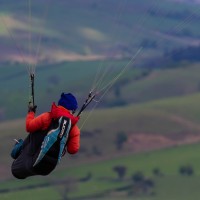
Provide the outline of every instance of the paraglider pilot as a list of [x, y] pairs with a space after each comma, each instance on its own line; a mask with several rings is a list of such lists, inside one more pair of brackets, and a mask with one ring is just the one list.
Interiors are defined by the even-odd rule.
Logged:
[[39, 175], [47, 175], [52, 172], [60, 161], [62, 156], [67, 152], [70, 154], [74, 154], [77, 153], [80, 147], [80, 130], [77, 125], [79, 118], [73, 115], [78, 106], [76, 98], [70, 93], [62, 93], [57, 105], [53, 102], [50, 112], [46, 112], [36, 117], [35, 116], [37, 106], [34, 106], [29, 104], [28, 108], [28, 112], [26, 118], [26, 130], [29, 134], [24, 141], [22, 139], [16, 140], [16, 143], [11, 153], [11, 156], [14, 160], [12, 164], [11, 169], [13, 176], [19, 179], [24, 179], [30, 176]]

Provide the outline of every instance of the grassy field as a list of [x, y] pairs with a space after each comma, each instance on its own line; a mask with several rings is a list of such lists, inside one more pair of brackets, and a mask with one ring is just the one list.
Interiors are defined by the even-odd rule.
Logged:
[[[17, 200], [26, 194], [28, 200], [33, 199], [32, 194], [34, 194], [34, 198], [41, 199], [63, 199], [59, 196], [65, 191], [68, 191], [67, 194], [70, 199], [79, 197], [89, 199], [89, 197], [94, 195], [93, 199], [126, 199], [128, 200], [134, 197], [141, 200], [149, 199], [156, 200], [160, 199], [164, 200], [169, 198], [174, 200], [196, 198], [198, 199], [200, 195], [198, 188], [199, 183], [200, 167], [199, 155], [200, 147], [199, 143], [194, 145], [189, 145], [177, 147], [133, 155], [117, 157], [101, 161], [90, 161], [86, 164], [75, 167], [68, 167], [62, 170], [58, 170], [48, 177], [42, 178], [38, 177], [30, 178], [24, 181], [20, 181], [12, 179], [5, 182], [0, 187], [1, 190], [6, 188], [13, 189], [21, 188], [21, 190], [12, 191], [8, 193], [1, 193], [1, 199], [3, 200], [15, 198]], [[121, 188], [131, 183], [131, 176], [138, 171], [142, 172], [144, 176], [150, 178], [154, 181], [155, 185], [153, 189], [153, 195], [147, 194], [138, 194], [131, 196], [127, 195], [128, 191], [126, 190], [119, 192], [116, 188]], [[126, 175], [123, 180], [119, 181], [117, 178], [117, 174], [113, 171], [113, 166], [123, 165], [127, 168]], [[192, 166], [195, 174], [189, 176], [180, 175], [179, 171], [180, 167], [188, 164]], [[48, 186], [42, 186], [30, 189], [22, 188], [26, 186], [30, 187], [42, 183], [51, 184]], [[89, 171], [92, 175], [88, 181], [83, 182], [77, 181], [86, 176]], [[162, 172], [162, 176], [157, 176], [152, 172], [156, 167]], [[68, 181], [63, 184], [57, 182], [63, 180]], [[102, 194], [101, 198], [94, 197], [98, 194]]]
[[[199, 64], [180, 64], [176, 66], [179, 67], [174, 69], [158, 70], [152, 71], [149, 75], [141, 79], [141, 80], [129, 82], [129, 84], [125, 85], [125, 86], [122, 91], [122, 96], [124, 96], [127, 100], [128, 101], [136, 102], [147, 101], [154, 99], [162, 99], [175, 96], [183, 96], [187, 94], [191, 94], [199, 91], [199, 81], [200, 75], [199, 77], [200, 71]], [[134, 91], [130, 94], [129, 91]]]

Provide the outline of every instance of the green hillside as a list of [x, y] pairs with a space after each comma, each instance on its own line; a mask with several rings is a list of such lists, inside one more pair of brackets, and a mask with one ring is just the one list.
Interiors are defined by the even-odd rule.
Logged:
[[[200, 72], [199, 63], [195, 64], [186, 64], [177, 64], [177, 68], [173, 69], [157, 70], [150, 71], [146, 76], [144, 76], [139, 80], [135, 81], [131, 81], [127, 84], [125, 86], [122, 91], [122, 96], [127, 99], [128, 102], [139, 102], [148, 101], [154, 99], [163, 99], [169, 97], [178, 96], [182, 96], [194, 93], [199, 92], [199, 88]], [[131, 93], [128, 91], [132, 91]]]
[[[200, 141], [199, 132], [200, 128], [199, 123], [200, 110], [199, 109], [200, 94], [198, 92], [197, 94], [183, 97], [154, 101], [137, 105], [133, 105], [121, 108], [105, 109], [96, 110], [92, 113], [85, 113], [82, 118], [79, 124], [82, 133], [81, 138], [81, 149], [79, 154], [75, 158], [74, 162], [84, 161], [85, 159], [102, 158], [117, 154], [127, 154], [147, 150], [161, 148], [168, 146], [173, 146], [188, 143], [194, 143]], [[13, 144], [13, 138], [24, 138], [26, 134], [25, 131], [25, 122], [23, 118], [22, 120], [4, 122], [0, 124], [1, 136], [1, 140], [4, 141], [1, 146], [2, 150], [0, 153], [2, 166], [7, 166], [10, 161], [10, 159], [8, 155]], [[127, 136], [127, 138], [123, 144], [121, 150], [118, 150], [117, 142], [117, 135], [120, 133]], [[91, 115], [87, 121], [87, 114], [93, 114]]]
[[[165, 200], [170, 199], [177, 200], [198, 199], [200, 194], [197, 185], [199, 185], [200, 164], [199, 159], [199, 152], [200, 148], [199, 143], [195, 145], [189, 145], [145, 153], [114, 158], [110, 158], [102, 161], [96, 161], [88, 160], [88, 164], [82, 164], [76, 167], [75, 166], [56, 171], [48, 177], [36, 177], [30, 178], [24, 181], [20, 181], [12, 179], [5, 181], [0, 187], [0, 191], [4, 191], [1, 195], [1, 199], [20, 199], [25, 195], [28, 200], [35, 199], [48, 199], [52, 200], [59, 199], [64, 199], [63, 193], [67, 191], [66, 196], [71, 199], [81, 198], [82, 199], [126, 199], [128, 200], [132, 198], [143, 200], [148, 199], [156, 200], [160, 199]], [[142, 173], [145, 178], [153, 181], [154, 186], [145, 192], [140, 192], [134, 189], [136, 186], [131, 177], [138, 172]], [[127, 169], [123, 180], [118, 180], [117, 173], [112, 169], [116, 166], [123, 166]], [[194, 174], [188, 175], [180, 174], [180, 168], [187, 165], [191, 166]], [[90, 173], [90, 178], [84, 181], [80, 181], [86, 176]], [[154, 173], [155, 169], [159, 170], [159, 174]], [[5, 191], [9, 188], [10, 192]]]
[[[75, 162], [81, 160], [87, 159], [91, 157], [103, 157], [120, 153], [130, 153], [180, 144], [199, 142], [200, 138], [198, 134], [200, 129], [199, 123], [200, 113], [199, 106], [200, 96], [198, 90], [198, 83], [199, 69], [197, 64], [190, 67], [180, 68], [167, 70], [155, 71], [136, 81], [132, 86], [136, 88], [136, 86], [141, 90], [149, 87], [149, 91], [153, 85], [163, 85], [163, 90], [152, 90], [150, 99], [145, 99], [147, 93], [143, 93], [143, 103], [131, 103], [131, 101], [120, 107], [102, 108], [100, 102], [96, 108], [90, 111], [91, 107], [83, 114], [79, 124], [82, 133], [81, 148], [79, 155], [75, 156]], [[2, 75], [1, 93], [4, 97], [11, 96], [14, 98], [1, 98], [2, 105], [10, 105], [10, 114], [15, 118], [20, 116], [24, 119], [1, 122], [0, 127], [0, 137], [3, 142], [1, 146], [2, 150], [0, 153], [3, 170], [10, 160], [8, 155], [13, 143], [13, 138], [25, 137], [25, 123], [24, 118], [27, 112], [26, 103], [28, 96], [28, 90], [26, 98], [22, 94], [23, 90], [27, 90], [27, 86], [23, 85], [23, 74], [10, 79], [4, 80]], [[52, 101], [57, 101], [56, 94], [58, 97], [61, 91], [57, 91], [57, 85], [68, 85], [68, 79], [64, 79], [64, 73], [60, 73], [56, 75], [59, 81], [55, 85], [52, 83], [48, 85], [51, 86], [51, 91], [45, 90], [45, 85], [56, 70], [51, 67], [47, 72], [45, 67], [40, 69], [40, 74], [36, 80], [36, 100], [38, 107], [37, 115], [46, 109], [48, 111]], [[76, 71], [80, 67], [75, 63], [66, 63], [57, 67], [61, 71], [67, 69]], [[126, 143], [123, 144], [123, 152], [117, 150], [117, 138], [121, 134], [127, 137]], [[92, 83], [89, 79], [85, 78], [85, 80], [80, 79], [78, 83], [85, 87], [85, 92]], [[142, 73], [136, 69], [131, 71], [123, 76], [120, 80], [128, 78], [131, 74], [136, 77]], [[165, 89], [170, 87], [176, 92], [171, 96], [177, 96], [169, 98], [170, 95], [165, 96]], [[126, 93], [123, 97], [128, 99], [138, 91], [135, 89], [130, 89], [133, 93]], [[112, 94], [112, 89], [102, 101], [111, 101], [113, 92]], [[90, 63], [86, 62], [81, 65], [92, 69], [94, 63]], [[2, 120], [5, 116], [5, 107], [2, 106], [1, 113]], [[83, 77], [91, 76], [87, 72], [83, 70]], [[4, 70], [4, 77], [8, 77], [9, 71]], [[167, 81], [167, 76], [172, 81]], [[77, 92], [82, 88], [76, 88]], [[8, 88], [13, 92], [9, 93]], [[182, 94], [177, 93], [183, 90]], [[16, 72], [13, 67], [14, 75]], [[124, 88], [129, 86], [125, 84]]]
[[[57, 102], [61, 92], [71, 92], [76, 95], [80, 105], [83, 103], [88, 93], [94, 85], [98, 86], [96, 91], [101, 91], [97, 97], [96, 100], [102, 99], [98, 106], [99, 108], [104, 107], [104, 108], [121, 106], [121, 107], [139, 103], [174, 97], [182, 97], [186, 95], [194, 94], [199, 92], [199, 76], [200, 72], [199, 63], [183, 65], [185, 66], [183, 68], [181, 64], [175, 68], [162, 70], [149, 70], [137, 67], [137, 64], [129, 65], [113, 86], [106, 92], [107, 87], [115, 78], [127, 66], [129, 59], [125, 60], [96, 62], [66, 62], [59, 64], [50, 66], [42, 65], [37, 70], [35, 81], [35, 99], [38, 106], [38, 114], [49, 109], [53, 101]], [[2, 98], [0, 100], [1, 105], [0, 110], [0, 119], [4, 120], [13, 119], [25, 116], [27, 109], [26, 105], [27, 105], [30, 89], [28, 76], [26, 72], [26, 67], [11, 65], [1, 65], [2, 72], [0, 75], [0, 86]], [[96, 75], [100, 81], [99, 84], [95, 83], [95, 79]]]
[[[94, 86], [95, 76], [97, 76], [100, 84], [95, 83], [95, 85], [101, 88], [105, 86], [112, 81], [127, 64], [129, 60], [120, 60], [118, 61], [109, 61], [99, 62], [95, 61], [87, 62], [66, 62], [60, 63], [56, 65], [42, 65], [36, 68], [35, 83], [35, 100], [38, 107], [38, 113], [49, 110], [52, 102], [54, 101], [57, 102], [60, 96], [61, 92], [69, 92], [74, 93], [78, 100], [80, 105], [82, 104], [92, 87]], [[26, 114], [27, 110], [27, 104], [29, 100], [30, 92], [30, 82], [28, 74], [25, 66], [18, 65], [14, 65], [2, 64], [0, 67], [2, 72], [0, 75], [0, 83], [1, 96], [4, 97], [0, 99], [0, 119], [3, 120], [14, 119], [22, 117]], [[107, 72], [107, 68], [111, 70]], [[99, 74], [97, 73], [101, 70]], [[103, 92], [106, 90], [104, 88]]]
[[[174, 48], [191, 45], [195, 45], [200, 35], [200, 30], [198, 25], [199, 11], [194, 4], [173, 2], [165, 0], [161, 2], [144, 0], [140, 1], [125, 1], [125, 2], [110, 0], [105, 2], [100, 0], [94, 2], [89, 0], [85, 0], [84, 3], [80, 0], [59, 2], [50, 0], [42, 1], [36, 0], [34, 1], [20, 0], [17, 5], [13, 0], [9, 0], [1, 3], [0, 16], [0, 27], [1, 43], [4, 48], [5, 52], [3, 52], [6, 56], [0, 60], [5, 60], [8, 54], [13, 55], [20, 54], [19, 48], [24, 55], [25, 60], [33, 56], [38, 53], [43, 61], [60, 59], [60, 55], [72, 53], [80, 54], [85, 56], [90, 55], [102, 55], [106, 57], [124, 56], [131, 55], [140, 46], [144, 46], [145, 50], [143, 56], [144, 59], [153, 57], [159, 55]], [[14, 59], [11, 55], [9, 59]], [[40, 47], [37, 53], [38, 46]]]

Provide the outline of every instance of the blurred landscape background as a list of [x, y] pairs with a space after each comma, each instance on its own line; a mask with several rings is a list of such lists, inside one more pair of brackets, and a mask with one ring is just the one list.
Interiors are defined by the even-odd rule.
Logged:
[[[193, 200], [200, 199], [200, 86], [200, 1], [196, 0], [93, 0], [56, 0], [0, 0], [0, 114], [0, 200], [20, 200], [24, 197], [28, 200], [133, 200]], [[30, 86], [29, 73], [32, 68], [35, 73], [35, 102], [37, 106], [37, 115], [50, 110], [52, 102], [57, 102], [62, 92], [71, 92], [77, 97], [80, 108], [91, 89], [95, 89], [99, 94], [83, 114], [79, 123], [81, 131], [81, 149], [77, 155], [66, 155], [53, 173], [46, 177], [37, 176], [28, 178], [24, 180], [18, 180], [13, 177], [10, 170], [12, 160], [10, 156], [10, 152], [14, 144], [13, 138], [24, 138], [27, 134], [25, 130], [25, 119], [30, 93]]]

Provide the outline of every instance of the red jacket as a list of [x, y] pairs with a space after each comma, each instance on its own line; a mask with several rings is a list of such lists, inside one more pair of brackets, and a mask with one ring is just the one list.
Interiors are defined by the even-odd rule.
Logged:
[[71, 119], [72, 127], [69, 133], [69, 135], [67, 143], [67, 149], [66, 149], [68, 153], [73, 154], [77, 153], [80, 147], [80, 130], [76, 124], [78, 122], [78, 118], [73, 116], [70, 112], [70, 111], [61, 106], [56, 106], [54, 102], [52, 105], [51, 111], [50, 112], [46, 112], [42, 114], [37, 117], [35, 117], [35, 113], [33, 112], [29, 112], [26, 117], [26, 131], [30, 133], [32, 133], [39, 130], [44, 130], [48, 129], [52, 119], [57, 119], [62, 116], [68, 117]]

